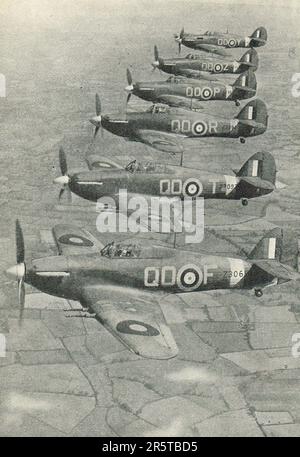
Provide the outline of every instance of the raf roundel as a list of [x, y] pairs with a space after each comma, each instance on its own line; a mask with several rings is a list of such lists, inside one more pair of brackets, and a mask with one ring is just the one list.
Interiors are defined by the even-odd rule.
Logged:
[[222, 65], [218, 63], [216, 65], [215, 63], [214, 70], [216, 72], [221, 72], [222, 68]]
[[231, 47], [235, 47], [236, 45], [236, 40], [234, 39], [230, 39], [229, 42], [229, 46]]
[[191, 178], [192, 179], [187, 180], [184, 185], [184, 194], [188, 196], [189, 197], [194, 197], [199, 196], [202, 192], [203, 188], [199, 180]]
[[200, 285], [202, 283], [203, 277], [202, 272], [197, 266], [193, 265], [186, 265], [179, 270], [177, 276], [177, 282], [180, 289], [184, 291], [193, 291], [197, 289]]
[[119, 322], [116, 327], [116, 330], [121, 333], [136, 335], [145, 336], [157, 336], [160, 334], [158, 330], [149, 324], [140, 321], [134, 320], [126, 320]]
[[202, 93], [202, 98], [206, 100], [210, 99], [212, 97], [213, 93], [212, 89], [208, 87], [204, 87], [206, 88], [203, 88]]
[[60, 243], [69, 245], [78, 246], [82, 246], [89, 247], [93, 246], [93, 243], [88, 239], [80, 235], [74, 234], [63, 234], [58, 240]]
[[203, 136], [204, 135], [207, 133], [208, 128], [207, 124], [203, 121], [198, 121], [193, 124], [193, 131], [195, 135]]

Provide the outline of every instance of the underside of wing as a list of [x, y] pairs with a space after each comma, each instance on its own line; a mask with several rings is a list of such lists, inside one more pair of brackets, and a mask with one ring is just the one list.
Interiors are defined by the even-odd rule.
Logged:
[[170, 106], [177, 107], [194, 110], [203, 109], [203, 108], [198, 100], [191, 98], [184, 97], [172, 95], [161, 95], [158, 100], [161, 104], [162, 103], [166, 104]]
[[136, 134], [137, 138], [138, 138], [144, 143], [154, 148], [164, 152], [175, 153], [180, 153], [183, 151], [183, 147], [178, 138], [173, 134], [163, 133], [158, 131], [152, 130], [138, 130]]
[[200, 79], [211, 81], [217, 81], [217, 78], [213, 75], [206, 72], [195, 70], [185, 68], [181, 70], [183, 74], [189, 78]]
[[60, 224], [62, 225], [56, 225], [52, 230], [54, 238], [56, 242], [58, 248], [59, 254], [68, 256], [69, 255], [77, 255], [93, 253], [100, 253], [101, 249], [103, 248], [103, 244], [93, 236], [89, 232], [84, 229], [71, 225]]
[[108, 287], [105, 291], [102, 287], [95, 287], [85, 288], [84, 293], [84, 299], [86, 303], [94, 312], [98, 321], [115, 337], [127, 348], [141, 357], [159, 359], [167, 359], [175, 357], [178, 353], [178, 349], [175, 341], [159, 306], [151, 297], [146, 300], [138, 298], [135, 291], [126, 288]]
[[214, 45], [204, 44], [198, 44], [197, 47], [197, 49], [207, 52], [219, 55], [219, 56], [228, 57], [230, 56], [230, 54], [222, 48]]
[[91, 154], [93, 155], [89, 155], [86, 159], [86, 162], [88, 166], [89, 170], [97, 170], [101, 169], [105, 170], [114, 169], [122, 169], [123, 167], [119, 164], [106, 157], [95, 154]]

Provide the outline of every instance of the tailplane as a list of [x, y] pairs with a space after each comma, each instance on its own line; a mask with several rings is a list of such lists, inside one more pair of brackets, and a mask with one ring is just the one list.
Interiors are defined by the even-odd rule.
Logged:
[[251, 68], [254, 71], [256, 71], [258, 67], [259, 61], [258, 55], [255, 49], [251, 48], [243, 55], [239, 61], [240, 65], [240, 68], [242, 71], [246, 71]]
[[276, 164], [273, 156], [268, 152], [257, 152], [250, 157], [244, 164], [239, 171], [235, 172], [237, 177], [260, 178], [261, 180], [269, 182], [275, 185], [277, 172], [276, 168]]
[[249, 97], [253, 97], [256, 93], [257, 85], [255, 74], [252, 69], [249, 69], [249, 70], [241, 74], [233, 84], [233, 86], [234, 92], [239, 93], [244, 96], [246, 92]]
[[254, 126], [260, 124], [266, 128], [268, 124], [268, 114], [266, 105], [261, 99], [256, 99], [251, 101], [246, 105], [244, 106], [236, 117], [238, 119], [243, 123], [250, 126]]
[[267, 41], [267, 31], [264, 27], [260, 27], [256, 29], [250, 37], [251, 39], [250, 45], [254, 47], [259, 47], [265, 45]]
[[283, 248], [283, 231], [279, 228], [275, 228], [267, 233], [260, 241], [252, 251], [248, 257], [249, 259], [254, 260], [275, 260], [279, 262], [281, 261]]

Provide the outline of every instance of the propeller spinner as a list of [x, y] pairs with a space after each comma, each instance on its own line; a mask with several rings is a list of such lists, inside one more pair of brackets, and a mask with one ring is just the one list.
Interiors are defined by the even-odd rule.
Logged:
[[24, 264], [25, 254], [24, 239], [22, 229], [18, 220], [16, 222], [15, 235], [16, 233], [16, 265], [12, 266], [13, 267], [8, 268], [6, 272], [9, 277], [14, 279], [18, 281], [18, 298], [20, 309], [19, 321], [19, 325], [21, 325], [23, 321], [23, 316], [25, 305], [25, 284], [24, 280], [26, 271], [25, 262]]

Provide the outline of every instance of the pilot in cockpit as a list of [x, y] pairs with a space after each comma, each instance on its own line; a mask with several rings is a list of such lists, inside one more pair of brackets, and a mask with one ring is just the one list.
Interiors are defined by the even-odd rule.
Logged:
[[139, 165], [136, 159], [132, 161], [125, 167], [126, 171], [128, 171], [132, 173], [134, 173], [134, 172], [139, 170]]

